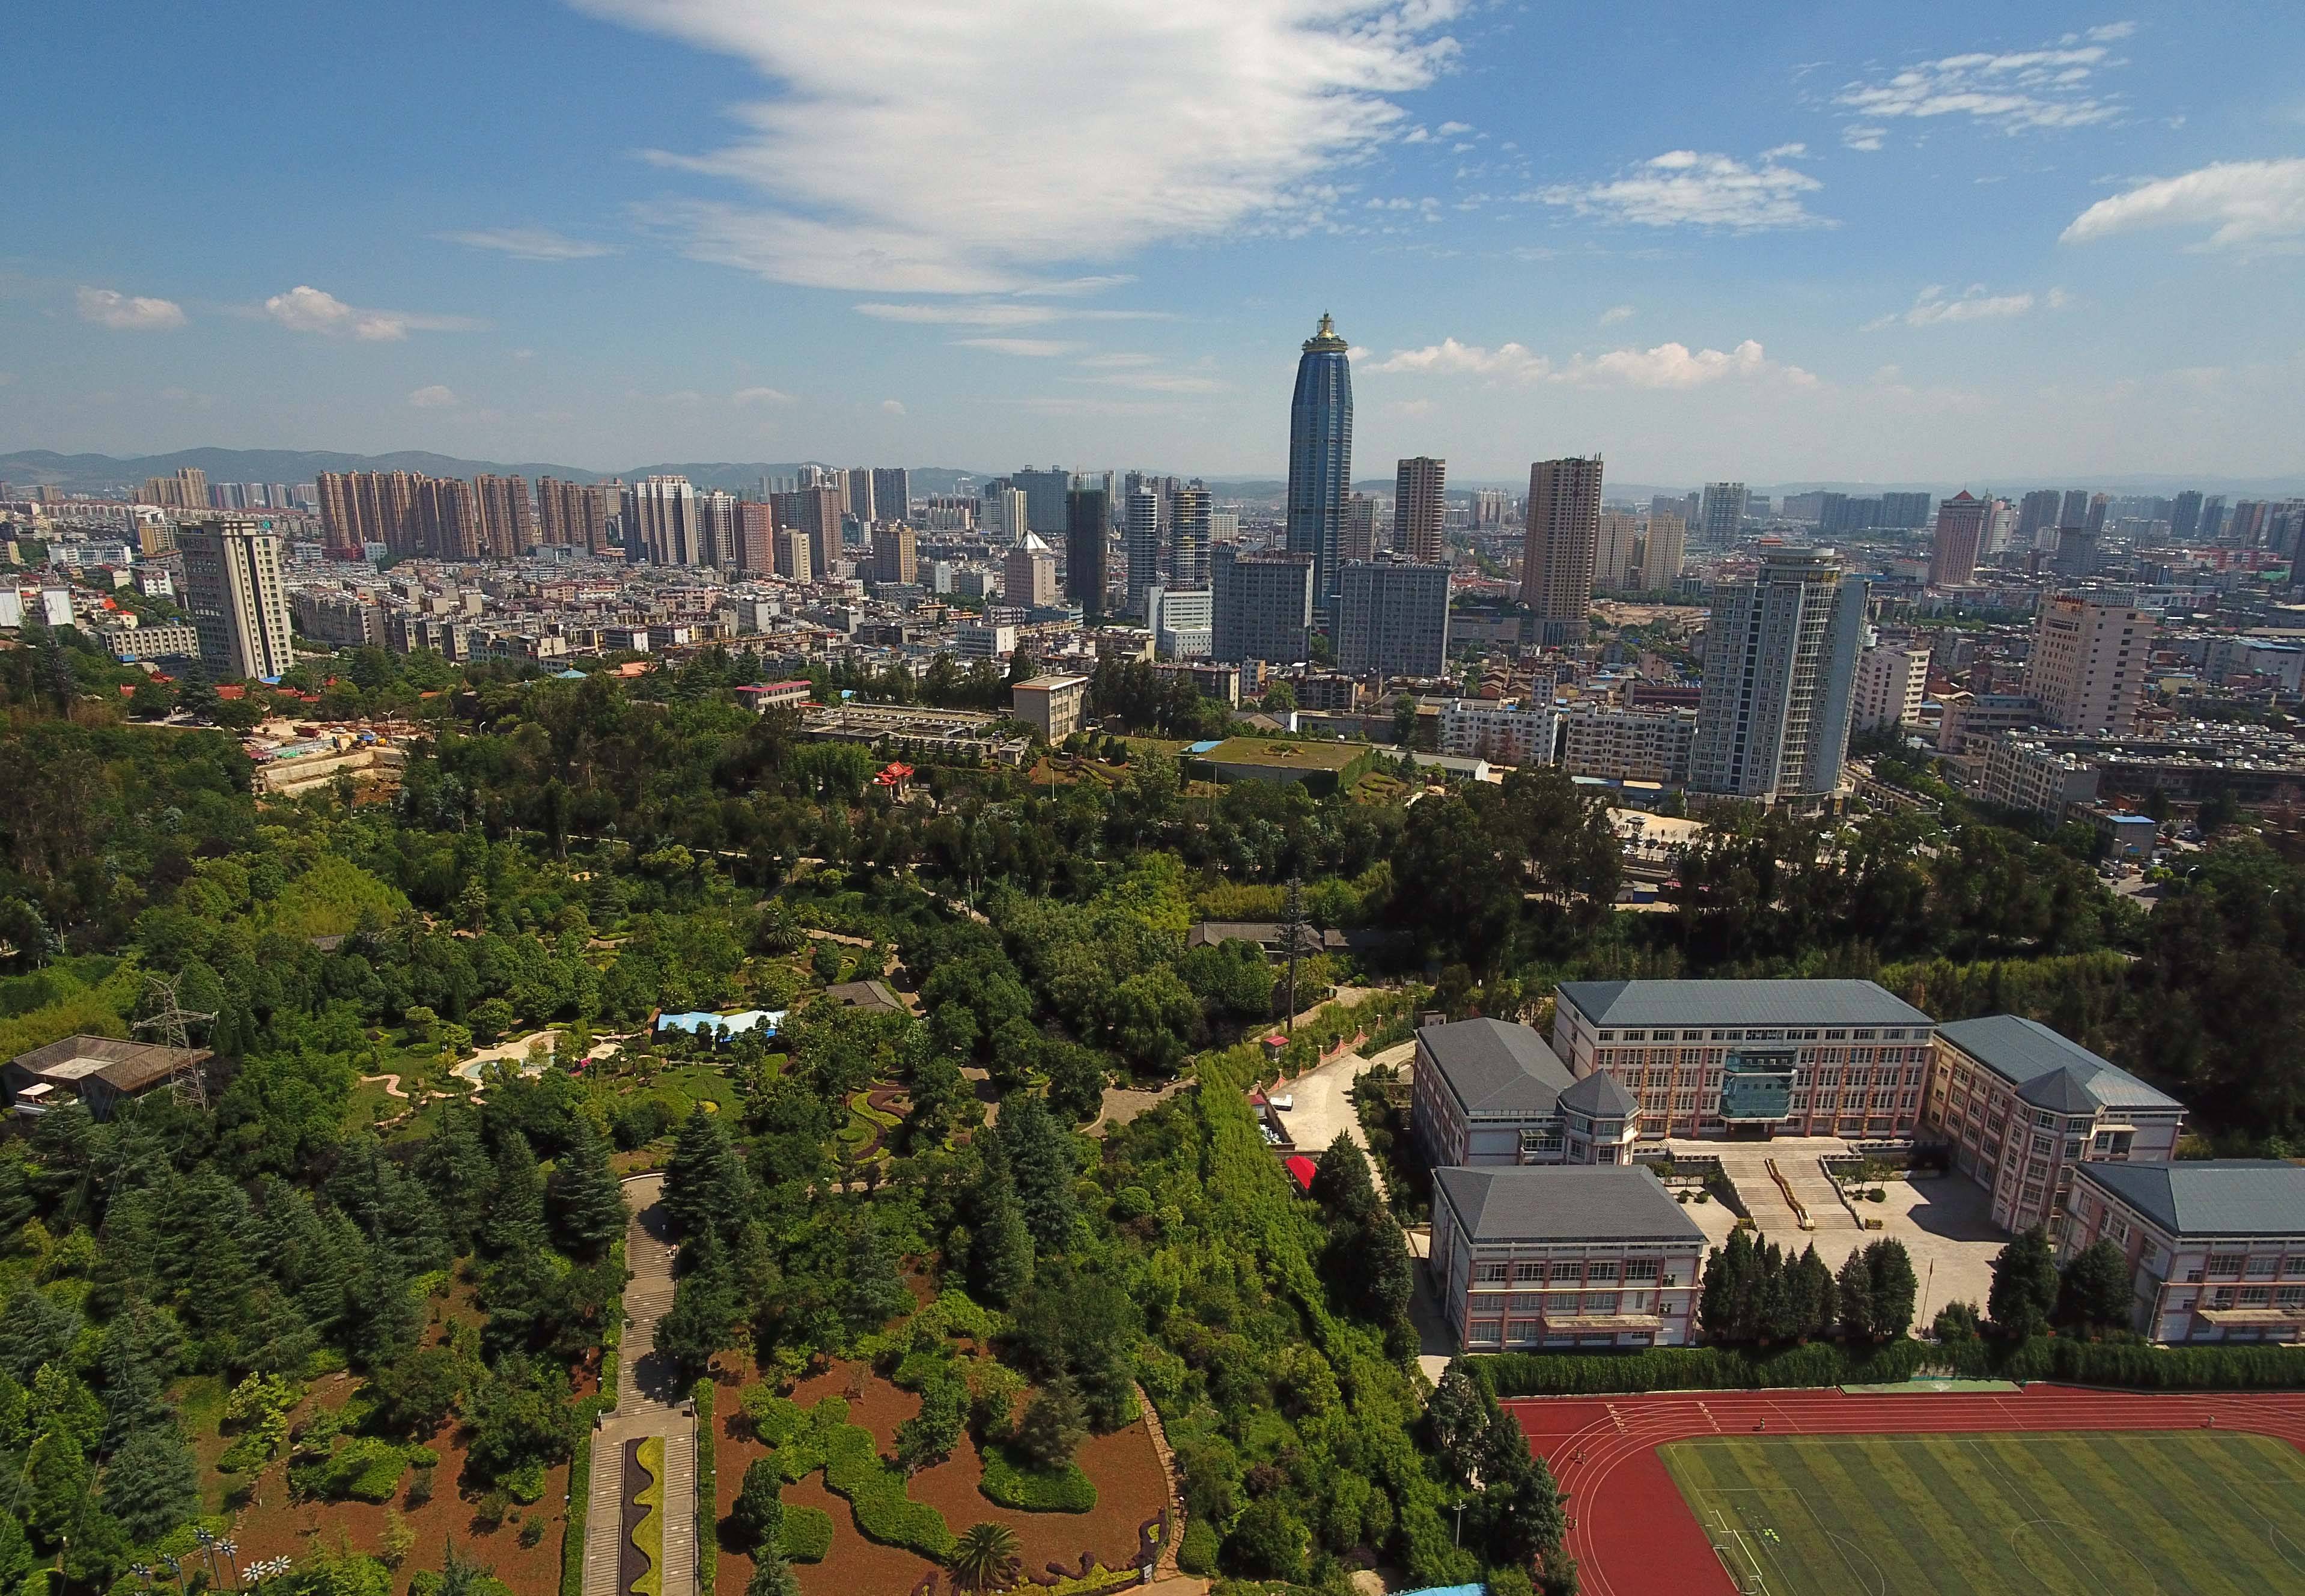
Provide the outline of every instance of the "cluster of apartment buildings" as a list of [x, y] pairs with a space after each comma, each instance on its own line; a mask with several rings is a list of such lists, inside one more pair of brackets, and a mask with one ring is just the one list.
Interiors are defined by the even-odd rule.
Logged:
[[1411, 1107], [1416, 1147], [1435, 1170], [1431, 1271], [1458, 1340], [1468, 1349], [1679, 1345], [1692, 1338], [1705, 1237], [1644, 1164], [1673, 1139], [1837, 1136], [1868, 1150], [1935, 1146], [1989, 1197], [1993, 1223], [2012, 1233], [2043, 1227], [2064, 1259], [2101, 1239], [2123, 1248], [2133, 1269], [2133, 1329], [2159, 1341], [2297, 1340], [2305, 1329], [2305, 1165], [2260, 1160], [2177, 1160], [2186, 1108], [2174, 1098], [2037, 1022], [2006, 1014], [1941, 1023], [1871, 982], [1858, 980], [1566, 982], [1557, 989], [1551, 1040], [1526, 1026], [1484, 1019], [1423, 1025], [1416, 1035]]

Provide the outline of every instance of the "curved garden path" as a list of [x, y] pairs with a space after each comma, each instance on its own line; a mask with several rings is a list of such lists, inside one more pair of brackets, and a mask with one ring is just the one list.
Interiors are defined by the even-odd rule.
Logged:
[[673, 1301], [673, 1253], [669, 1216], [661, 1202], [664, 1176], [653, 1174], [628, 1178], [623, 1189], [630, 1214], [625, 1253], [630, 1278], [623, 1297], [625, 1323], [619, 1346], [616, 1410], [597, 1422], [592, 1438], [582, 1596], [621, 1596], [622, 1507], [630, 1489], [625, 1477], [625, 1443], [651, 1436], [664, 1437], [666, 1453], [663, 1596], [694, 1596], [697, 1591], [696, 1432], [693, 1405], [681, 1392], [676, 1371], [654, 1352], [656, 1326]]

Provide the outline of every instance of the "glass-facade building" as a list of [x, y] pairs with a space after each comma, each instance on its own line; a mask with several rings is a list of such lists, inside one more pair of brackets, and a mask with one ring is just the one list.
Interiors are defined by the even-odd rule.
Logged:
[[1313, 557], [1314, 607], [1324, 616], [1334, 612], [1340, 586], [1340, 550], [1350, 477], [1353, 408], [1347, 342], [1335, 333], [1331, 317], [1323, 313], [1314, 335], [1304, 343], [1292, 403], [1286, 535], [1288, 550]]

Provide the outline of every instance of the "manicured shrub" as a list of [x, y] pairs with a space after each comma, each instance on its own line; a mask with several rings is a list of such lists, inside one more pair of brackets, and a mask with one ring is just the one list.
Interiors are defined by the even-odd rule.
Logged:
[[825, 1478], [828, 1488], [850, 1501], [858, 1529], [873, 1541], [914, 1551], [940, 1565], [951, 1549], [952, 1534], [941, 1513], [932, 1507], [914, 1501], [906, 1495], [905, 1474], [881, 1459], [871, 1432], [845, 1422], [833, 1430], [826, 1444]]
[[787, 1506], [779, 1541], [780, 1549], [788, 1561], [812, 1563], [821, 1561], [829, 1549], [834, 1530], [834, 1520], [825, 1510], [805, 1506]]
[[1188, 1520], [1178, 1550], [1178, 1566], [1183, 1573], [1204, 1575], [1214, 1573], [1221, 1541], [1217, 1532], [1204, 1518], [1195, 1517]]
[[1098, 1498], [1094, 1484], [1077, 1464], [1068, 1462], [1058, 1467], [1037, 1466], [1008, 1447], [996, 1444], [988, 1446], [982, 1451], [983, 1470], [979, 1490], [989, 1499], [1001, 1507], [1019, 1511], [1085, 1513], [1094, 1509]]

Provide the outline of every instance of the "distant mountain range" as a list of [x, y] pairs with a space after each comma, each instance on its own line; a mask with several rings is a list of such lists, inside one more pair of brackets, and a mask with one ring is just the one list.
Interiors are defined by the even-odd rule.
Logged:
[[[651, 474], [679, 474], [703, 488], [756, 492], [764, 475], [793, 476], [804, 463], [689, 462], [641, 464], [609, 472], [541, 462], [506, 463], [466, 459], [417, 450], [370, 455], [338, 452], [198, 448], [156, 455], [123, 458], [30, 449], [0, 455], [0, 480], [20, 486], [40, 484], [81, 492], [134, 486], [187, 466], [203, 471], [211, 481], [304, 482], [324, 471], [411, 471], [430, 475], [470, 478], [483, 473], [554, 477], [590, 483], [615, 476], [628, 481]], [[1820, 480], [1749, 485], [1773, 497], [1823, 489], [1867, 497], [1886, 491], [1924, 491], [1944, 496], [1964, 487], [2011, 495], [2043, 487], [2167, 495], [2191, 488], [2235, 498], [2288, 497], [2305, 493], [2305, 474], [2245, 479], [2131, 472], [2083, 478], [2015, 478], [1999, 480], [1877, 482]], [[1206, 483], [1220, 498], [1279, 502], [1286, 489], [1282, 478], [1209, 479]], [[981, 483], [1002, 473], [944, 467], [912, 467], [910, 480], [916, 494], [948, 494], [964, 477]], [[1604, 486], [1607, 497], [1638, 503], [1654, 496], [1687, 493], [1692, 487], [1610, 481]], [[1525, 479], [1459, 479], [1451, 488], [1496, 488], [1525, 491]], [[1363, 493], [1391, 494], [1392, 478], [1367, 477], [1354, 485]]]

